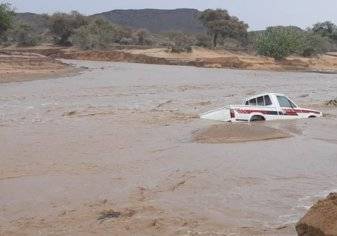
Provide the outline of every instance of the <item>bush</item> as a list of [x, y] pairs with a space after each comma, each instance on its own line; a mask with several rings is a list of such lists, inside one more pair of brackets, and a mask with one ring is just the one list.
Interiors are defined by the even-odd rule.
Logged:
[[193, 38], [193, 36], [188, 35], [184, 33], [178, 32], [171, 32], [167, 34], [171, 42], [171, 52], [173, 53], [177, 53], [188, 52], [188, 53], [192, 52], [192, 46], [195, 45], [195, 38]]
[[117, 25], [111, 24], [111, 23], [100, 18], [96, 18], [89, 22], [89, 24], [81, 26], [80, 28], [76, 30], [71, 38], [71, 43], [85, 50], [94, 49], [105, 49], [115, 43], [125, 45], [130, 45], [134, 43], [134, 39], [132, 37], [132, 32], [130, 29], [122, 27]]
[[132, 30], [128, 28], [123, 27], [118, 25], [112, 25], [113, 27], [113, 31], [112, 38], [114, 43], [123, 44], [132, 44], [133, 41], [132, 36]]
[[12, 41], [18, 44], [18, 46], [34, 46], [38, 45], [41, 41], [41, 39], [33, 30], [31, 26], [23, 24], [18, 24], [20, 25], [15, 26], [15, 28], [9, 33], [11, 40]]
[[110, 23], [103, 20], [98, 19], [93, 21], [87, 25], [85, 25], [76, 30], [74, 34], [71, 38], [71, 40], [74, 45], [78, 46], [82, 49], [86, 50], [93, 49], [105, 49], [112, 44], [113, 40], [114, 28]]
[[331, 45], [328, 39], [328, 38], [315, 34], [311, 33], [306, 33], [305, 37], [304, 37], [302, 50], [301, 55], [305, 57], [310, 57], [319, 54], [327, 52], [331, 47]]
[[133, 34], [133, 36], [135, 44], [140, 45], [151, 45], [153, 43], [150, 39], [150, 34], [148, 30], [144, 29], [140, 29], [136, 31]]
[[196, 37], [196, 46], [208, 48], [211, 48], [212, 46], [212, 40], [211, 36], [210, 36], [207, 34], [198, 34]]
[[258, 54], [270, 57], [272, 57], [277, 60], [281, 60], [294, 53], [298, 53], [302, 51], [303, 43], [303, 36], [299, 30], [289, 27], [269, 27], [259, 38], [256, 45]]
[[122, 45], [130, 45], [134, 44], [134, 40], [131, 38], [124, 37], [120, 39], [118, 43]]

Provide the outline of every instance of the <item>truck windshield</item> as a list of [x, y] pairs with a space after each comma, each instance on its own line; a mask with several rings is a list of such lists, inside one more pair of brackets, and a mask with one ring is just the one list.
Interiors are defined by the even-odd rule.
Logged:
[[277, 96], [277, 97], [280, 107], [295, 108], [296, 108], [296, 105], [293, 103], [287, 98], [283, 96]]

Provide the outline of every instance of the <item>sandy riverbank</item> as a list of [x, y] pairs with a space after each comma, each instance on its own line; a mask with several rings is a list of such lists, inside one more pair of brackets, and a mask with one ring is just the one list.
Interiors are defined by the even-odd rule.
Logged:
[[69, 76], [74, 74], [80, 70], [76, 69], [62, 62], [40, 54], [25, 52], [0, 52], [0, 83], [17, 82], [28, 81], [40, 79], [45, 79], [53, 77]]
[[335, 53], [329, 53], [318, 57], [310, 58], [297, 57], [293, 56], [281, 61], [275, 61], [274, 59], [241, 52], [233, 52], [222, 50], [211, 50], [203, 48], [194, 47], [192, 53], [171, 53], [165, 48], [141, 49], [110, 50], [102, 51], [84, 51], [73, 48], [64, 48], [45, 46], [30, 48], [9, 48], [4, 50], [11, 51], [16, 51], [36, 53], [55, 58], [98, 61], [130, 62], [137, 63], [168, 65], [180, 65], [201, 67], [210, 68], [225, 68], [253, 70], [284, 71], [299, 71], [325, 73], [337, 73], [337, 57]]

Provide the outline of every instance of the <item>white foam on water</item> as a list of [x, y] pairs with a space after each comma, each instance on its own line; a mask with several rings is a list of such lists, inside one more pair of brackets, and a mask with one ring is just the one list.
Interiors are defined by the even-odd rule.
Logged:
[[291, 210], [292, 213], [284, 215], [279, 216], [280, 223], [283, 224], [293, 224], [298, 222], [303, 216], [317, 201], [326, 197], [331, 193], [333, 192], [337, 192], [337, 189], [331, 189], [333, 190], [328, 190], [322, 191], [316, 194], [302, 197], [297, 200], [297, 204]]

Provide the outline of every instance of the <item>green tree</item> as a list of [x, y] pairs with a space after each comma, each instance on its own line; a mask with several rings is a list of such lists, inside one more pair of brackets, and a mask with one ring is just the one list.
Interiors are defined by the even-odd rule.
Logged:
[[3, 35], [6, 31], [12, 27], [14, 19], [15, 14], [10, 4], [6, 3], [2, 3], [1, 5], [0, 3], [0, 36], [4, 36]]
[[216, 47], [218, 42], [218, 37], [229, 38], [233, 38], [238, 39], [242, 41], [247, 38], [247, 33], [248, 25], [234, 16], [230, 16], [227, 10], [219, 9], [215, 10], [207, 9], [199, 15], [199, 19], [202, 23], [207, 29], [209, 34], [213, 37], [213, 46]]
[[317, 34], [322, 36], [323, 37], [327, 37], [336, 43], [337, 41], [337, 25], [329, 21], [324, 21], [326, 22], [320, 22], [315, 24], [311, 30], [314, 34]]
[[256, 45], [257, 53], [265, 56], [272, 57], [277, 60], [281, 60], [294, 53], [300, 53], [303, 49], [303, 36], [298, 28], [284, 27], [270, 27], [258, 38]]
[[75, 11], [73, 11], [69, 14], [63, 13], [56, 13], [51, 16], [49, 20], [49, 25], [50, 31], [54, 34], [55, 38], [57, 44], [65, 46], [71, 46], [71, 41], [70, 43], [69, 39], [75, 31], [77, 29], [84, 25], [88, 24], [88, 18]]

